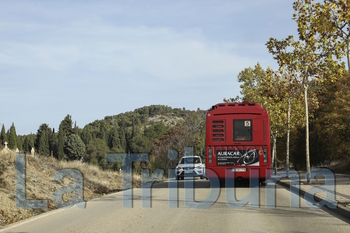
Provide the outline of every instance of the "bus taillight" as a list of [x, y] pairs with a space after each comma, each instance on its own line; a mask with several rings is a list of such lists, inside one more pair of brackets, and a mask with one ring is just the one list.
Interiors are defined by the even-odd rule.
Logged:
[[264, 159], [264, 163], [267, 163], [267, 150], [265, 147], [263, 151]]
[[213, 149], [209, 148], [209, 156], [208, 154], [209, 160], [210, 165], [212, 162], [212, 150]]

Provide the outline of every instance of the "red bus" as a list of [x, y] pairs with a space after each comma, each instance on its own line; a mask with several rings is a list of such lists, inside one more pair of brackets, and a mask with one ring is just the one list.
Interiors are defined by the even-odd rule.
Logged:
[[[268, 114], [266, 109], [262, 108], [259, 104], [245, 101], [241, 102], [221, 103], [215, 105], [207, 112], [206, 119], [206, 137], [205, 141], [206, 155], [206, 168], [214, 171], [220, 180], [225, 179], [226, 170], [234, 171], [234, 178], [239, 179], [246, 179], [250, 178], [250, 170], [254, 169], [258, 170], [258, 175], [261, 182], [271, 177], [271, 156], [270, 133], [270, 124]], [[208, 178], [211, 176], [207, 173]]]

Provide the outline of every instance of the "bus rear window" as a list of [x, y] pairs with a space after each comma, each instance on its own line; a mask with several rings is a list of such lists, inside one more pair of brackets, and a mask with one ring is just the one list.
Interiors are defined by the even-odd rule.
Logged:
[[233, 140], [236, 141], [252, 141], [252, 120], [233, 120]]

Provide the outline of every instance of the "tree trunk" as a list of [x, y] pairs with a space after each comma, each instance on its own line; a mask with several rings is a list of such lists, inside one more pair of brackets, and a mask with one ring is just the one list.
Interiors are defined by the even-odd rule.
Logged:
[[273, 141], [272, 155], [271, 162], [272, 166], [275, 170], [275, 174], [277, 174], [277, 153], [276, 148], [277, 134], [278, 132], [277, 129], [275, 133], [272, 133]]
[[289, 96], [288, 100], [288, 104], [287, 121], [287, 137], [286, 154], [286, 176], [289, 177], [289, 150], [290, 134], [290, 117], [291, 103], [291, 99]]
[[272, 133], [273, 141], [272, 155], [271, 162], [272, 167], [276, 166], [274, 165], [275, 153], [275, 145], [276, 147], [275, 143], [275, 139], [276, 137], [274, 133]]
[[[276, 143], [276, 139], [277, 139], [275, 136], [274, 141], [274, 147], [275, 161], [275, 174], [277, 174], [277, 156]], [[277, 136], [277, 133], [276, 134]]]
[[308, 90], [307, 83], [304, 83], [304, 92], [305, 110], [305, 118], [306, 136], [306, 162], [307, 174], [307, 178], [306, 176], [307, 183], [310, 183], [310, 165], [309, 148], [309, 129], [308, 112]]

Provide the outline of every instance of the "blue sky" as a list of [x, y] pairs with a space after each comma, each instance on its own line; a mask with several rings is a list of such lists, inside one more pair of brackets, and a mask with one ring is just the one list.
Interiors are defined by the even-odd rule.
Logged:
[[80, 128], [95, 120], [154, 104], [160, 104], [178, 108], [184, 107], [191, 110], [206, 109], [226, 98], [238, 96], [240, 90], [237, 76], [240, 71], [259, 62], [265, 69], [269, 65], [276, 69], [276, 64], [267, 50], [265, 44], [271, 36], [280, 39], [292, 34], [296, 36], [296, 24], [292, 19], [292, 0], [238, 1], [192, 1], [188, 0], [170, 1], [10, 1], [1, 0], [0, 5], [0, 85], [1, 107], [0, 124], [5, 124], [6, 131], [14, 121], [17, 134], [35, 133], [42, 123], [46, 123], [57, 131], [60, 121], [69, 113]]

